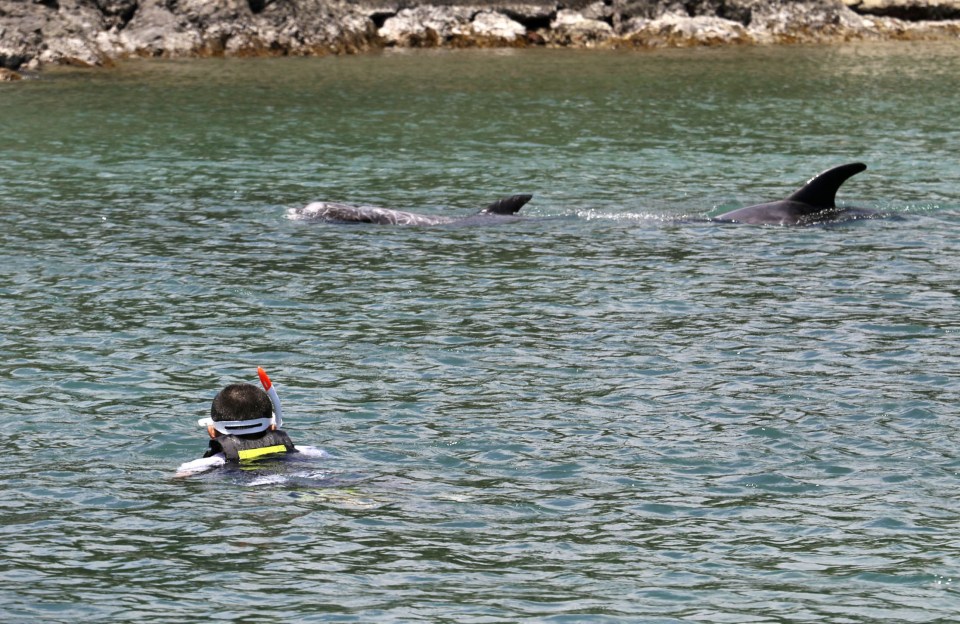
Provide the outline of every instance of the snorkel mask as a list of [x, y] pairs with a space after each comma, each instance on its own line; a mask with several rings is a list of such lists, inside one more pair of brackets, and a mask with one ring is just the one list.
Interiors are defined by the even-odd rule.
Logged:
[[269, 377], [262, 367], [258, 367], [257, 372], [263, 387], [270, 399], [273, 409], [272, 417], [234, 421], [215, 421], [210, 417], [197, 420], [198, 425], [205, 428], [212, 426], [218, 432], [228, 435], [243, 435], [259, 433], [273, 427], [278, 428], [282, 426], [282, 410], [278, 395]]

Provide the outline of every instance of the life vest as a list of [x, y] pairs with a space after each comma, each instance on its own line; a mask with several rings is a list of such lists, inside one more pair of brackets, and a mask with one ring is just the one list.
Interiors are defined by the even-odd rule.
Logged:
[[208, 457], [220, 452], [224, 453], [226, 460], [231, 461], [249, 460], [265, 455], [283, 453], [293, 453], [298, 452], [289, 436], [282, 430], [269, 430], [253, 436], [219, 435], [210, 440], [209, 448], [203, 457]]

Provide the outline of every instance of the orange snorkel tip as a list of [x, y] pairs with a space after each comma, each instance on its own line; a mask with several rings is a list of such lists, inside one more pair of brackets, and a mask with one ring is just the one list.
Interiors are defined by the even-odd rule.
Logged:
[[269, 377], [266, 372], [263, 368], [258, 366], [257, 371], [258, 376], [265, 391], [269, 391], [272, 387], [272, 383]]

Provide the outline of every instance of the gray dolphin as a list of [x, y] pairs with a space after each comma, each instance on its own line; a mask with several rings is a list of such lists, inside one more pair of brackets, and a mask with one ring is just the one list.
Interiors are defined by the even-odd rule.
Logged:
[[288, 213], [291, 219], [318, 220], [341, 223], [367, 223], [389, 225], [426, 226], [450, 224], [465, 225], [490, 224], [521, 219], [516, 214], [533, 196], [529, 194], [518, 194], [495, 201], [476, 213], [462, 217], [433, 216], [366, 205], [355, 205], [331, 202], [313, 202], [301, 208], [291, 209]]
[[741, 208], [713, 217], [711, 221], [753, 224], [789, 225], [806, 225], [818, 223], [874, 216], [879, 213], [871, 210], [854, 208], [838, 208], [835, 203], [836, 194], [840, 186], [849, 178], [867, 168], [864, 163], [850, 163], [829, 169], [812, 178], [801, 188], [785, 199]]

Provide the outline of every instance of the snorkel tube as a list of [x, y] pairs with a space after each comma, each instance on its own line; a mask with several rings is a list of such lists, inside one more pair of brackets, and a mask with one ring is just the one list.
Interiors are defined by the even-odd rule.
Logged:
[[258, 367], [257, 372], [263, 387], [271, 401], [274, 411], [272, 424], [277, 428], [282, 427], [282, 412], [281, 405], [278, 394], [266, 372], [262, 367]]
[[258, 433], [271, 429], [279, 429], [282, 425], [282, 413], [280, 401], [277, 392], [267, 374], [262, 367], [258, 367], [257, 372], [264, 389], [271, 401], [273, 412], [270, 418], [263, 418], [234, 421], [215, 421], [211, 418], [204, 418], [197, 421], [198, 425], [202, 427], [212, 427], [220, 433], [228, 435], [245, 435]]

